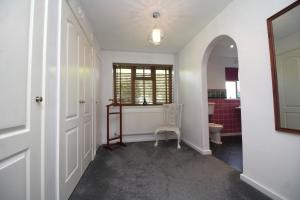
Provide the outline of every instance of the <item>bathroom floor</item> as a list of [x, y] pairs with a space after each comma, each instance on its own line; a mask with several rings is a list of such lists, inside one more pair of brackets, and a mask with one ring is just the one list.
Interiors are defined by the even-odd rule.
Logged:
[[242, 148], [242, 136], [228, 136], [226, 137], [222, 137], [222, 144], [220, 145], [218, 144], [210, 143], [213, 156], [223, 161], [235, 169], [242, 172], [243, 170]]

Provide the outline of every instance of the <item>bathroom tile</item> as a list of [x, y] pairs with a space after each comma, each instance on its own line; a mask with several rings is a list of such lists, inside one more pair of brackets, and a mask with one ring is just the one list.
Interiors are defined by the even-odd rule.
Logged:
[[212, 118], [212, 122], [215, 123], [222, 124], [224, 128], [223, 127], [222, 133], [230, 133], [241, 132], [241, 118], [240, 111], [235, 108], [240, 105], [240, 100], [236, 100], [216, 99], [209, 99], [210, 102], [214, 102], [216, 103], [215, 108], [215, 112]]
[[223, 161], [234, 168], [240, 171], [242, 171], [242, 165], [243, 167], [242, 158], [242, 141], [241, 136], [232, 136], [228, 137], [222, 137], [222, 145], [218, 145], [213, 143], [209, 144], [211, 145], [212, 155]]

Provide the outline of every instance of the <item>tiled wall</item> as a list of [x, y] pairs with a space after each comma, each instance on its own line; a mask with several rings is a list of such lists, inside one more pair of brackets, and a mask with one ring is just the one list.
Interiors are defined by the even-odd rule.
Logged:
[[240, 100], [217, 99], [210, 99], [212, 98], [208, 99], [208, 102], [212, 102], [216, 103], [215, 105], [215, 109], [214, 114], [210, 119], [211, 122], [219, 124], [222, 124], [224, 128], [223, 127], [222, 133], [240, 133], [241, 131], [241, 113], [240, 109], [236, 109], [236, 107], [240, 106]]
[[226, 90], [224, 89], [208, 89], [208, 98], [226, 98]]

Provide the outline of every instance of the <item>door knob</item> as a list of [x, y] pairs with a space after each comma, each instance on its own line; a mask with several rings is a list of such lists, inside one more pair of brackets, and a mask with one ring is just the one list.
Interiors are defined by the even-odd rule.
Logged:
[[41, 103], [43, 101], [43, 97], [39, 96], [38, 95], [35, 99], [35, 100], [37, 103]]

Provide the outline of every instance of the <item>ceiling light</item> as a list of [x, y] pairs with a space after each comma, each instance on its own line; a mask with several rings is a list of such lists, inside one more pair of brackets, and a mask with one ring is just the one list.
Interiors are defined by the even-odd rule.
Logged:
[[160, 27], [159, 21], [160, 13], [158, 12], [154, 12], [153, 15], [153, 19], [155, 20], [155, 24], [152, 30], [151, 31], [149, 38], [149, 42], [155, 45], [155, 46], [159, 46], [161, 43], [164, 37], [164, 35], [162, 29]]
[[234, 48], [235, 47], [232, 43], [232, 45], [230, 45], [230, 48]]

